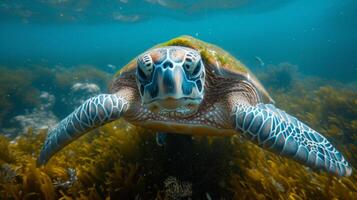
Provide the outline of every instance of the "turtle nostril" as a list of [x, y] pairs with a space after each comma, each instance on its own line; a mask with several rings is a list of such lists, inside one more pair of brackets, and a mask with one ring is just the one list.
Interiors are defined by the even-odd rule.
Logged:
[[169, 67], [169, 68], [173, 68], [173, 64], [169, 61], [166, 61], [168, 62], [163, 63], [163, 68], [165, 69]]

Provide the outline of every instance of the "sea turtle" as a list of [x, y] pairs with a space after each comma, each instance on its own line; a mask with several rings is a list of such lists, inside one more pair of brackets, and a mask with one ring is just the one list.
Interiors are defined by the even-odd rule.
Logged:
[[122, 69], [114, 76], [110, 89], [110, 94], [103, 94], [90, 98], [52, 129], [50, 130], [39, 157], [37, 163], [42, 166], [57, 152], [65, 146], [88, 131], [122, 117], [129, 123], [158, 131], [158, 143], [163, 144], [165, 140], [165, 133], [175, 133], [212, 136], [241, 134], [261, 147], [290, 158], [316, 169], [322, 169], [340, 176], [349, 176], [353, 170], [345, 159], [331, 144], [326, 138], [303, 123], [296, 118], [275, 107], [272, 99], [264, 88], [251, 72], [241, 63], [222, 49], [189, 36], [182, 36], [154, 47], [139, 56]]

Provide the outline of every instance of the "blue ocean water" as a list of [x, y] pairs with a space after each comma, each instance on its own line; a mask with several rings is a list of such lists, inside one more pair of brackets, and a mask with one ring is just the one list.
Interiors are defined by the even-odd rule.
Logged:
[[91, 1], [87, 0], [76, 1], [66, 0], [34, 1], [15, 1], [0, 1], [0, 64], [11, 66], [21, 66], [26, 67], [34, 64], [61, 65], [68, 66], [82, 64], [89, 64], [104, 68], [109, 64], [113, 65], [119, 68], [146, 49], [156, 44], [180, 35], [191, 35], [203, 40], [216, 44], [227, 50], [251, 68], [259, 67], [256, 57], [261, 58], [265, 64], [272, 64], [287, 62], [297, 65], [302, 72], [327, 78], [340, 80], [348, 82], [356, 80], [357, 72], [357, 62], [355, 58], [357, 54], [357, 3], [353, 0], [318, 0], [314, 1], [302, 0], [274, 0], [270, 1], [260, 0], [225, 0], [221, 1], [211, 0], [206, 1], [150, 0]]

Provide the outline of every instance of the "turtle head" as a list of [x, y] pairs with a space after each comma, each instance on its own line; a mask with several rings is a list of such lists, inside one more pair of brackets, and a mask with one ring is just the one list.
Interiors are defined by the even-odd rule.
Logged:
[[189, 48], [177, 46], [169, 46], [167, 47], [152, 49], [138, 57], [137, 64], [136, 78], [141, 97], [142, 105], [153, 112], [166, 116], [184, 118], [192, 115], [196, 113], [203, 99], [205, 78], [205, 69], [200, 54], [196, 50]]

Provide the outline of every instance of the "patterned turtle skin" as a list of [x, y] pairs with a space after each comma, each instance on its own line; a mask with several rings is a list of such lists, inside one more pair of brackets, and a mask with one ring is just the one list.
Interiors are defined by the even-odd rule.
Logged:
[[321, 169], [339, 176], [348, 176], [352, 174], [352, 169], [346, 160], [326, 138], [296, 118], [277, 108], [273, 104], [273, 100], [252, 73], [241, 63], [222, 49], [189, 36], [182, 36], [156, 46], [140, 55], [119, 71], [114, 77], [110, 87], [110, 94], [103, 94], [90, 98], [53, 128], [49, 132], [37, 161], [38, 165], [44, 165], [57, 152], [74, 140], [91, 130], [109, 122], [123, 118], [131, 124], [158, 131], [157, 143], [162, 146], [165, 142], [165, 133], [174, 133], [213, 136], [240, 134], [260, 147], [295, 160], [314, 169]]

